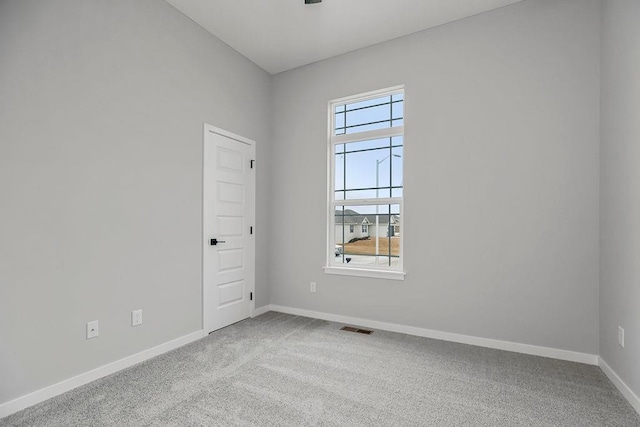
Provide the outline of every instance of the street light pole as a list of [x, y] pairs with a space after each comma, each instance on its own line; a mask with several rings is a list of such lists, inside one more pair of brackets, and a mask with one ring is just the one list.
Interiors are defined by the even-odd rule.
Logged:
[[[399, 158], [403, 156], [396, 154], [390, 154], [380, 160], [376, 160], [376, 199], [380, 198], [379, 197], [379, 166], [382, 162], [391, 157], [397, 157]], [[376, 204], [376, 252], [375, 250], [376, 258], [376, 265], [378, 264], [379, 248], [379, 206], [380, 205]], [[390, 181], [390, 186], [392, 184]], [[389, 219], [390, 222], [390, 216]]]

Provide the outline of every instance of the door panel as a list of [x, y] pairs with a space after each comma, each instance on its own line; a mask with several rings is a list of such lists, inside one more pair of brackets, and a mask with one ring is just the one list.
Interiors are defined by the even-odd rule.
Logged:
[[227, 150], [220, 147], [218, 147], [218, 170], [226, 170], [238, 172], [242, 172], [244, 168], [243, 165], [242, 156], [236, 152]]
[[244, 186], [240, 184], [231, 183], [227, 182], [218, 182], [218, 202], [228, 203], [243, 204], [244, 202]]
[[[252, 313], [254, 303], [249, 297], [254, 290], [255, 253], [254, 238], [250, 231], [254, 222], [255, 212], [255, 173], [251, 167], [255, 154], [255, 142], [209, 126], [205, 126], [204, 157], [204, 176], [203, 189], [204, 193], [203, 214], [204, 245], [203, 250], [203, 327], [207, 333], [249, 317]], [[211, 245], [211, 239], [217, 239], [217, 245]]]
[[244, 216], [217, 216], [217, 228], [219, 231], [219, 235], [224, 238], [229, 237], [240, 237], [242, 233], [245, 228], [244, 223]]
[[218, 307], [224, 307], [230, 304], [239, 302], [243, 301], [245, 292], [244, 285], [244, 281], [234, 281], [236, 282], [231, 282], [218, 286], [219, 296], [219, 303]]
[[234, 249], [230, 250], [218, 250], [219, 262], [219, 272], [242, 269], [244, 264], [243, 259], [243, 249]]

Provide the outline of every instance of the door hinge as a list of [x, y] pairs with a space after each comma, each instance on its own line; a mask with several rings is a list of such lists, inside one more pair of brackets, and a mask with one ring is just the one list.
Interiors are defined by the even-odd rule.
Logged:
[[254, 300], [253, 299], [253, 292], [250, 292], [250, 301]]
[[251, 160], [250, 163], [250, 168], [253, 169], [255, 160]]
[[253, 232], [253, 226], [250, 226], [250, 233], [252, 236]]

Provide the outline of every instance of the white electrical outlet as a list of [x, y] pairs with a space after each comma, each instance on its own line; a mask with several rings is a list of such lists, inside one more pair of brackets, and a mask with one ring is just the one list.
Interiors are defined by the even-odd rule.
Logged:
[[142, 309], [138, 309], [140, 310], [135, 310], [131, 312], [131, 326], [137, 326], [142, 324]]
[[91, 321], [87, 323], [87, 328], [86, 333], [87, 339], [98, 337], [99, 333], [99, 325], [98, 320], [94, 320], [96, 321]]
[[620, 325], [618, 328], [618, 343], [623, 349], [625, 345], [624, 330]]
[[310, 292], [315, 293], [316, 291], [316, 282], [311, 282], [310, 285]]

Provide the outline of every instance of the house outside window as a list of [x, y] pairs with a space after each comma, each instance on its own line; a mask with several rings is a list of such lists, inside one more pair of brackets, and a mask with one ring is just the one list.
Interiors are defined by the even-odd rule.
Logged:
[[[332, 101], [329, 106], [330, 131], [329, 136], [329, 207], [327, 273], [386, 278], [402, 280], [404, 276], [402, 259], [403, 173], [404, 129], [404, 88], [401, 86]], [[354, 224], [362, 224], [355, 230]]]

